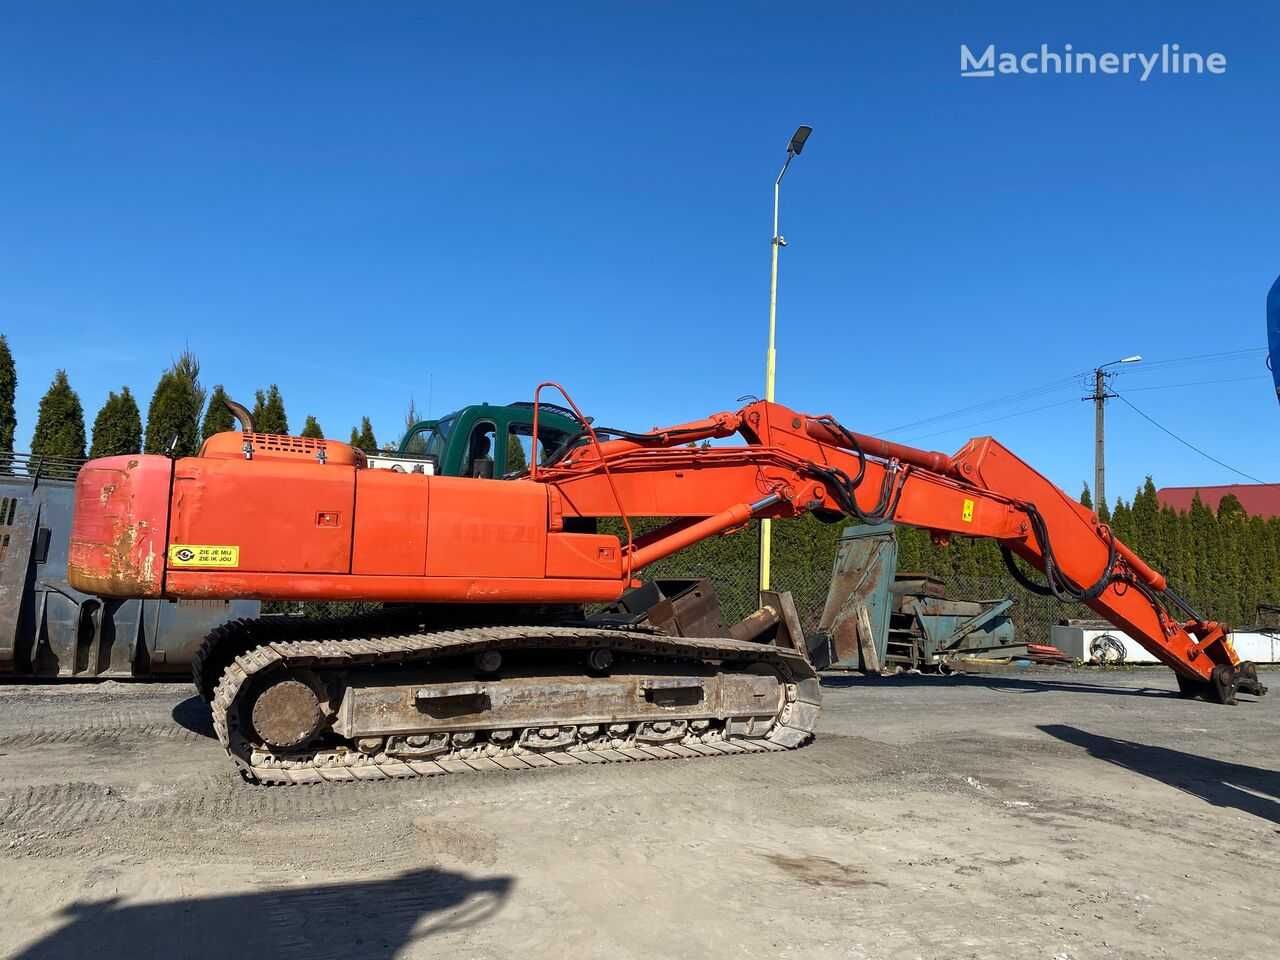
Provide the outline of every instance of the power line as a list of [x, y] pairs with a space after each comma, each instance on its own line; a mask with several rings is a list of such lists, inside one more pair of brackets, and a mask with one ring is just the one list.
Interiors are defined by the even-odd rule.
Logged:
[[1138, 408], [1122, 395], [1115, 394], [1116, 397], [1157, 428], [1190, 449], [1209, 460], [1238, 475], [1260, 484], [1265, 482], [1230, 465], [1212, 456], [1159, 423], [1147, 414]]
[[1128, 372], [1135, 373], [1155, 367], [1174, 365], [1184, 363], [1226, 361], [1247, 359], [1252, 355], [1261, 356], [1267, 353], [1267, 347], [1252, 347], [1212, 353], [1190, 355], [1160, 360], [1154, 360], [1144, 361], [1141, 365]]
[[985, 408], [1011, 402], [1022, 401], [1047, 394], [1068, 387], [1088, 371], [1086, 371], [1013, 393], [982, 401], [929, 417], [906, 423], [887, 429], [878, 431], [881, 436], [932, 423]]
[[1128, 392], [1175, 389], [1195, 386], [1229, 384], [1233, 383], [1250, 382], [1261, 380], [1270, 380], [1270, 376], [1264, 375], [1248, 377], [1204, 380], [1180, 383], [1127, 388]]
[[[878, 431], [877, 435], [886, 436], [917, 427], [925, 426], [965, 414], [1008, 403], [1023, 402], [1064, 389], [1090, 375], [1093, 370], [1085, 370], [1074, 374], [1011, 393]], [[1145, 361], [1131, 369], [1125, 369], [1124, 374], [1142, 373], [1145, 369], [1189, 363], [1240, 360], [1266, 355], [1266, 347], [1251, 347], [1231, 350], [1182, 356], [1160, 360]], [[1132, 388], [1136, 390], [1163, 389], [1193, 385], [1189, 383]], [[1259, 377], [1235, 380], [1208, 380], [1196, 382], [1202, 384], [1241, 382]], [[933, 432], [927, 436], [936, 436], [951, 430]], [[996, 420], [979, 421], [978, 426]], [[969, 428], [956, 426], [956, 431]]]
[[953, 427], [923, 435], [917, 436], [907, 442], [912, 443], [953, 432], [972, 429], [976, 427], [980, 427], [1018, 417], [1077, 402], [1074, 398], [1059, 401], [1001, 416], [960, 426]]
[[1250, 347], [1248, 348], [1237, 348], [1232, 350], [1190, 355], [1179, 357], [1149, 361], [1145, 365], [1149, 366], [1153, 365], [1174, 363], [1198, 360], [1208, 360], [1241, 356], [1252, 354], [1261, 354], [1267, 351], [1267, 347]]

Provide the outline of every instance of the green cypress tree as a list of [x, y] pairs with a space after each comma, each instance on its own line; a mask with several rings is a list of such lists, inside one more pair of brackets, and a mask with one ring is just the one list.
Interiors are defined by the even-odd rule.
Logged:
[[1166, 554], [1158, 523], [1159, 505], [1155, 487], [1151, 476], [1147, 476], [1143, 486], [1135, 495], [1132, 507], [1133, 540], [1129, 542], [1142, 558], [1159, 570], [1166, 566]]
[[142, 445], [142, 425], [138, 406], [128, 387], [124, 386], [120, 395], [112, 391], [94, 421], [90, 457], [101, 457], [141, 453]]
[[1089, 487], [1086, 482], [1083, 486], [1082, 492], [1079, 498], [1080, 504], [1088, 508], [1093, 509], [1093, 503]]
[[0, 333], [0, 452], [12, 452], [16, 429], [15, 401], [17, 380], [15, 364], [5, 336]]
[[1239, 600], [1239, 614], [1236, 623], [1257, 623], [1257, 605], [1267, 599], [1265, 591], [1267, 557], [1265, 547], [1266, 539], [1265, 520], [1256, 516], [1249, 516], [1244, 519], [1242, 530], [1241, 559], [1242, 581]]
[[1219, 571], [1220, 580], [1217, 607], [1220, 616], [1225, 622], [1233, 624], [1243, 622], [1245, 611], [1243, 603], [1248, 586], [1246, 581], [1245, 540], [1247, 533], [1247, 516], [1240, 502], [1234, 495], [1228, 494], [1221, 499], [1217, 512]]
[[954, 537], [945, 544], [936, 543], [931, 537], [928, 543], [928, 552], [924, 571], [945, 581], [952, 579], [955, 573], [955, 553], [952, 548], [955, 542]]
[[299, 436], [315, 439], [324, 439], [324, 432], [314, 416], [308, 415], [301, 432]]
[[[428, 434], [424, 432], [413, 435], [404, 449], [406, 453], [420, 455], [425, 453]], [[404, 437], [408, 437], [409, 433], [422, 418], [420, 413], [416, 408], [415, 400], [411, 397], [406, 412]], [[398, 450], [398, 447], [393, 446], [393, 450]]]
[[214, 386], [209, 398], [201, 428], [201, 437], [204, 441], [216, 433], [236, 430], [235, 418], [226, 404], [228, 397], [223, 386], [219, 384]]
[[85, 455], [85, 431], [83, 411], [79, 398], [70, 386], [65, 370], [58, 370], [50, 387], [40, 402], [38, 416], [31, 446], [32, 456], [39, 456], [83, 459]]
[[205, 399], [205, 391], [199, 381], [199, 362], [191, 351], [184, 351], [162, 375], [155, 390], [148, 411], [144, 452], [155, 454], [171, 454], [176, 457], [193, 456], [200, 447], [200, 417]]
[[1198, 549], [1196, 544], [1190, 511], [1178, 512], [1178, 526], [1179, 554], [1181, 561], [1178, 584], [1184, 597], [1193, 598], [1199, 595], [1199, 584]]
[[980, 552], [979, 574], [985, 578], [994, 580], [1006, 578], [1007, 572], [997, 544], [989, 540], [978, 541]]
[[959, 577], [973, 577], [979, 575], [978, 562], [979, 557], [972, 538], [956, 537], [952, 541], [951, 550], [953, 575]]
[[1188, 542], [1185, 529], [1186, 525], [1186, 515], [1166, 506], [1160, 509], [1159, 522], [1166, 551], [1165, 567], [1162, 571], [1177, 587], [1180, 591], [1187, 589], [1189, 565], [1187, 547]]
[[1262, 521], [1262, 543], [1261, 548], [1263, 560], [1261, 564], [1259, 593], [1260, 600], [1270, 603], [1280, 602], [1280, 518], [1269, 518]]
[[509, 433], [507, 442], [506, 465], [506, 472], [523, 472], [528, 466], [525, 452], [517, 435]]
[[[898, 526], [896, 533], [898, 544], [898, 553], [897, 570], [904, 572], [919, 572], [923, 566], [924, 542], [928, 535], [925, 531], [912, 527]], [[843, 524], [836, 524], [832, 526], [843, 528]]]
[[1269, 603], [1280, 603], [1280, 518], [1269, 518], [1264, 521], [1264, 531], [1263, 556], [1265, 561], [1262, 566], [1263, 574], [1263, 582], [1261, 588], [1261, 599]]
[[1120, 540], [1129, 544], [1133, 544], [1133, 536], [1132, 513], [1130, 506], [1117, 497], [1115, 508], [1111, 511], [1110, 524], [1113, 531]]
[[283, 399], [277, 384], [271, 384], [268, 391], [266, 408], [268, 416], [268, 421], [279, 429], [271, 431], [284, 435], [290, 435], [289, 424]]
[[1192, 579], [1194, 584], [1190, 598], [1192, 603], [1200, 609], [1202, 615], [1212, 617], [1218, 593], [1217, 558], [1217, 527], [1215, 515], [1202, 501], [1197, 490], [1194, 496], [1188, 516], [1188, 527], [1190, 535], [1192, 559]]
[[255, 394], [255, 403], [252, 414], [257, 432], [266, 434], [289, 435], [289, 428], [283, 400], [277, 384], [271, 384], [267, 391], [258, 390]]
[[379, 453], [379, 448], [371, 424], [370, 417], [362, 417], [359, 433], [353, 427], [352, 434], [352, 445], [370, 454]]

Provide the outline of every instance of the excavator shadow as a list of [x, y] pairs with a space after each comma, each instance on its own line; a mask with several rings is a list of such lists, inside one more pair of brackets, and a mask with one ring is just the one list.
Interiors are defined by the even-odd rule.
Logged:
[[1215, 806], [1233, 808], [1274, 823], [1280, 823], [1280, 771], [1223, 761], [1162, 747], [1091, 733], [1070, 725], [1046, 724], [1037, 728], [1062, 741], [1084, 748], [1091, 756], [1141, 774], [1198, 797]]
[[216, 737], [212, 719], [212, 715], [208, 704], [201, 696], [193, 695], [173, 706], [171, 713], [172, 719], [180, 726], [194, 733], [210, 738]]
[[926, 674], [905, 674], [883, 677], [872, 675], [823, 673], [820, 681], [824, 687], [841, 688], [874, 687], [883, 685], [934, 687], [941, 685], [980, 688], [1005, 692], [1091, 694], [1148, 697], [1162, 699], [1177, 699], [1176, 691], [1146, 687], [1088, 683], [1074, 680], [1038, 679], [1006, 675], [953, 673], [948, 675]]
[[69, 922], [15, 955], [23, 960], [49, 960], [84, 956], [108, 960], [179, 956], [193, 960], [225, 960], [229, 957], [390, 959], [411, 943], [481, 924], [500, 912], [515, 882], [508, 876], [473, 879], [464, 874], [436, 868], [422, 868], [377, 881], [304, 886], [220, 896], [144, 903], [122, 903], [119, 898], [68, 905], [61, 913]]

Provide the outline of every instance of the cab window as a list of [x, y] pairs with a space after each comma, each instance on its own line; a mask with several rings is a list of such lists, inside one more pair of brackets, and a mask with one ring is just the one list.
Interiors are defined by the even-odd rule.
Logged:
[[424, 450], [425, 455], [435, 457], [438, 463], [443, 464], [444, 455], [448, 440], [455, 424], [455, 418], [449, 417], [439, 421], [426, 439]]
[[402, 444], [400, 452], [407, 455], [419, 456], [425, 454], [428, 449], [430, 433], [428, 428], [424, 427], [411, 434]]
[[477, 478], [493, 479], [494, 475], [494, 445], [496, 430], [494, 422], [480, 421], [473, 427], [468, 440], [466, 459], [463, 465], [463, 476]]
[[[505, 471], [507, 475], [519, 474], [527, 470], [532, 459], [533, 449], [532, 431], [530, 425], [510, 424], [506, 445], [506, 454]], [[539, 443], [538, 448], [539, 463], [545, 455]]]
[[528, 469], [536, 450], [537, 463], [541, 465], [545, 463], [549, 454], [555, 451], [565, 439], [564, 434], [559, 431], [542, 429], [535, 445], [531, 423], [515, 423], [509, 425], [506, 449], [505, 477], [522, 473]]

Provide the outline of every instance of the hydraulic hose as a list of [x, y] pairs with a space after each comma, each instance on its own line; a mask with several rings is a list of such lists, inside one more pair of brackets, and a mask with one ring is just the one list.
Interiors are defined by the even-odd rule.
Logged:
[[847, 448], [856, 454], [858, 461], [858, 472], [852, 477], [838, 468], [809, 464], [808, 472], [824, 480], [832, 491], [840, 507], [847, 515], [855, 517], [864, 523], [875, 524], [890, 519], [896, 511], [903, 485], [896, 482], [899, 469], [897, 461], [891, 461], [887, 468], [876, 505], [869, 511], [864, 511], [857, 502], [855, 492], [864, 479], [866, 471], [866, 455], [856, 437], [830, 415], [813, 418], [822, 423], [839, 437]]
[[[622, 439], [641, 444], [652, 444], [664, 437], [668, 443], [672, 437], [678, 438], [683, 431], [665, 431], [661, 434], [637, 433], [615, 428], [601, 427], [596, 429], [596, 435], [602, 439]], [[544, 457], [540, 465], [550, 467], [564, 459], [588, 435], [585, 429], [568, 436], [552, 451]]]
[[1087, 587], [1080, 587], [1062, 572], [1057, 563], [1046, 523], [1034, 504], [1027, 503], [1020, 506], [1027, 516], [1044, 564], [1046, 583], [1042, 585], [1031, 580], [1017, 565], [1012, 552], [1006, 544], [1000, 543], [1001, 554], [1007, 568], [1016, 581], [1027, 590], [1040, 595], [1052, 596], [1063, 602], [1087, 602], [1097, 598], [1113, 580], [1117, 551], [1115, 538], [1109, 526], [1104, 526], [1108, 543], [1108, 558], [1102, 574], [1093, 584]]
[[[1049, 595], [1066, 602], [1087, 602], [1097, 598], [1112, 581], [1117, 555], [1116, 541], [1109, 527], [1105, 527], [1109, 551], [1106, 565], [1099, 579], [1087, 587], [1079, 586], [1063, 573], [1057, 563], [1047, 525], [1035, 504], [1020, 504], [1027, 516], [1043, 559], [1047, 583], [1043, 585], [1030, 580], [1017, 566], [1009, 548], [1001, 543], [1002, 556], [1011, 574], [1025, 588], [1037, 594]], [[891, 517], [897, 508], [894, 484], [897, 464], [891, 460], [877, 505], [870, 512], [861, 510], [853, 496], [853, 491], [860, 484], [865, 472], [866, 456], [856, 436], [830, 415], [814, 418], [838, 436], [846, 447], [857, 455], [860, 466], [854, 479], [833, 468], [812, 467], [812, 471], [827, 478], [842, 508], [847, 513], [869, 523], [880, 522]], [[896, 496], [902, 493], [899, 485]]]

